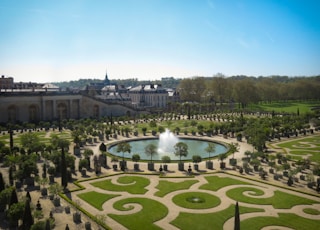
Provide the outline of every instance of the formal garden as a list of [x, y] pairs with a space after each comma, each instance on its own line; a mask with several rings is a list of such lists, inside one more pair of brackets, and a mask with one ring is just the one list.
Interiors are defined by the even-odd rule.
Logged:
[[[178, 113], [169, 113], [131, 117], [109, 117], [98, 119], [64, 120], [51, 123], [47, 122], [19, 124], [1, 128], [0, 143], [0, 215], [5, 221], [1, 223], [1, 228], [23, 226], [28, 226], [34, 229], [53, 229], [75, 228], [96, 229], [207, 229], [209, 225], [217, 229], [233, 229], [238, 215], [242, 229], [261, 229], [268, 226], [275, 228], [281, 226], [293, 229], [318, 229], [320, 216], [320, 161], [319, 156], [320, 148], [319, 121], [316, 116], [308, 113], [286, 115], [269, 112], [262, 113], [222, 112], [201, 114], [190, 112], [188, 105]], [[178, 142], [174, 147], [173, 153], [179, 160], [171, 159], [167, 156], [156, 159], [156, 146], [149, 145], [142, 151], [151, 158], [141, 159], [142, 152], [131, 152], [130, 140], [157, 139], [167, 128], [177, 137], [209, 141], [202, 156], [189, 150], [187, 146]], [[216, 142], [226, 146], [226, 151], [215, 155]], [[119, 156], [112, 155], [108, 150], [113, 144], [118, 144]]]
[[107, 214], [115, 228], [120, 228], [124, 226], [129, 229], [208, 229], [209, 225], [216, 229], [229, 229], [234, 227], [235, 203], [239, 201], [239, 208], [241, 219], [241, 229], [260, 229], [267, 226], [284, 226], [294, 229], [316, 229], [320, 224], [320, 201], [319, 197], [290, 191], [272, 185], [251, 180], [225, 173], [214, 173], [200, 177], [180, 178], [169, 178], [150, 175], [128, 175], [124, 174], [81, 182], [83, 190], [74, 193], [82, 201], [92, 206], [86, 210], [94, 215]]

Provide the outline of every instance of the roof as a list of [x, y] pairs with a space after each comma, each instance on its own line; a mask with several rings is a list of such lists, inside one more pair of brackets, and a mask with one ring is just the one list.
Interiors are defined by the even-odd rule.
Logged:
[[43, 90], [45, 88], [54, 89], [58, 89], [59, 87], [51, 83], [46, 83], [42, 86]]
[[165, 88], [164, 90], [160, 84], [159, 85], [155, 84], [149, 84], [147, 85], [141, 85], [134, 87], [130, 89], [129, 88], [129, 92], [138, 92], [142, 91], [147, 92], [163, 92], [165, 93], [166, 92]]

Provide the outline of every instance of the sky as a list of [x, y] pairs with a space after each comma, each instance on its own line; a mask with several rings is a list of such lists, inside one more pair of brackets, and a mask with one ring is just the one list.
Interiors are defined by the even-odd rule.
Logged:
[[316, 0], [53, 0], [0, 0], [0, 75], [11, 76], [15, 82], [57, 82], [87, 78], [104, 79], [106, 71], [110, 79], [120, 79], [137, 78], [141, 80], [159, 80], [163, 77], [184, 78], [198, 76], [213, 76], [220, 72], [226, 76], [238, 75], [259, 76], [281, 75], [292, 76], [312, 76], [320, 74], [320, 1]]

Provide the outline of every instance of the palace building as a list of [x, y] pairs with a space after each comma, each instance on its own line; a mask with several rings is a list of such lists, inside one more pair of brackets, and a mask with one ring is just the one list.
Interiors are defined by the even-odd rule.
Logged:
[[65, 119], [98, 118], [110, 116], [131, 116], [155, 109], [162, 109], [166, 107], [168, 100], [168, 92], [159, 85], [141, 85], [136, 87], [128, 88], [111, 84], [106, 73], [105, 81], [100, 84], [94, 84], [88, 85], [85, 89], [76, 91], [66, 90], [62, 90], [58, 87], [51, 84], [23, 83], [14, 83], [13, 78], [2, 76], [0, 79], [0, 123], [34, 122], [43, 121], [49, 121]]

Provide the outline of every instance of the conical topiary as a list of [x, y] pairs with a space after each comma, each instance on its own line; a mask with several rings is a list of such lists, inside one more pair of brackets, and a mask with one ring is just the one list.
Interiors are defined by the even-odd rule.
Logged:
[[21, 228], [21, 229], [25, 230], [29, 230], [34, 223], [33, 217], [31, 211], [30, 204], [30, 200], [28, 199], [26, 199], [25, 207], [22, 221], [23, 221]]

